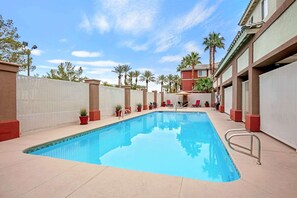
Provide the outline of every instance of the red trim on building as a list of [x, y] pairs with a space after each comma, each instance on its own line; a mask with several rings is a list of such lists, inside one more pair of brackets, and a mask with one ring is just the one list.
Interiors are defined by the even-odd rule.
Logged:
[[93, 121], [100, 120], [100, 110], [91, 110], [89, 113], [90, 117], [90, 121]]
[[236, 122], [242, 122], [242, 111], [240, 110], [231, 109], [230, 112], [230, 119]]
[[219, 111], [222, 113], [224, 113], [224, 106], [222, 105], [219, 106]]
[[10, 140], [11, 139], [18, 138], [20, 136], [19, 127], [19, 121], [17, 120], [12, 120], [10, 121], [1, 121], [0, 124], [0, 141]]
[[245, 125], [246, 129], [252, 132], [259, 132], [260, 130], [260, 115], [256, 115], [248, 114], [246, 116], [246, 121]]

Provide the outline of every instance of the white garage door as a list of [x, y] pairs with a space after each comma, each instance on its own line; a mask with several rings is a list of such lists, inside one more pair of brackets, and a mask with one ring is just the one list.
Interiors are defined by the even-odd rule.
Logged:
[[225, 88], [224, 91], [224, 98], [225, 96], [224, 105], [225, 113], [230, 114], [230, 111], [232, 107], [232, 86]]
[[264, 74], [260, 76], [260, 117], [261, 115], [260, 124], [260, 129], [264, 132], [289, 145], [297, 149], [297, 134], [296, 130], [297, 126], [297, 79], [296, 75], [297, 71], [297, 62], [295, 62], [280, 68]]

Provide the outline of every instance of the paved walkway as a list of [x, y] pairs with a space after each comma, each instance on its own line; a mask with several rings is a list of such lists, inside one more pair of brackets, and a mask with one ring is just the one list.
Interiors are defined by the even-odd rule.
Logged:
[[[233, 182], [223, 183], [209, 182], [171, 176], [127, 170], [123, 169], [62, 160], [39, 156], [25, 154], [21, 151], [32, 146], [112, 123], [120, 120], [114, 117], [110, 117], [100, 121], [92, 122], [88, 126], [73, 125], [39, 131], [10, 141], [0, 142], [0, 197], [6, 198], [13, 197], [40, 197], [44, 198], [69, 197], [155, 197], [246, 197], [297, 197], [297, 155], [296, 151], [285, 145], [262, 133], [257, 133], [262, 142], [262, 166], [256, 165], [256, 160], [229, 149], [225, 141], [223, 141], [240, 173], [242, 177], [238, 180]], [[231, 128], [242, 128], [244, 124], [231, 121], [227, 115], [208, 109], [199, 108], [198, 110], [207, 112], [220, 136], [223, 139], [224, 132]], [[133, 113], [123, 119], [125, 119], [142, 114], [143, 113]], [[237, 141], [245, 144], [249, 143], [242, 138]], [[188, 108], [183, 111], [196, 111], [197, 109]]]

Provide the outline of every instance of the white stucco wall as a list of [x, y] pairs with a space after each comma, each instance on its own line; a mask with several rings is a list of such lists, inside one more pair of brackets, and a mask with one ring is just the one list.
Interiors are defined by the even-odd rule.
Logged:
[[143, 91], [135, 90], [131, 90], [130, 93], [130, 101], [131, 109], [132, 111], [136, 111], [137, 107], [137, 104], [140, 103], [143, 105]]
[[22, 134], [34, 130], [50, 127], [54, 127], [62, 124], [75, 122], [79, 122], [79, 115], [80, 109], [84, 108], [89, 109], [89, 85], [85, 83], [79, 83], [41, 78], [22, 76], [17, 76], [17, 118], [20, 122], [20, 129]]
[[99, 109], [101, 113], [101, 117], [104, 117], [114, 115], [115, 111], [115, 106], [119, 104], [124, 108], [125, 104], [124, 97], [124, 88], [119, 88], [103, 86], [99, 86]]
[[147, 98], [148, 106], [149, 104], [154, 102], [154, 93], [152, 92], [148, 92], [147, 94]]
[[[200, 103], [202, 107], [203, 107], [206, 101], [208, 101], [210, 105], [211, 101], [211, 93], [190, 93], [192, 94], [188, 95], [188, 101], [189, 107], [196, 103], [196, 100], [200, 100]], [[183, 96], [180, 96], [175, 93], [165, 94], [165, 103], [168, 99], [170, 100], [172, 104], [174, 104], [179, 101], [182, 102], [183, 100]]]
[[224, 83], [224, 82], [232, 77], [232, 65], [230, 65], [224, 72], [222, 75], [222, 83]]
[[295, 1], [286, 11], [286, 12], [277, 19], [253, 44], [254, 50], [254, 62], [255, 62], [267, 54], [286, 42], [292, 38], [297, 35], [297, 1]]
[[297, 131], [296, 133], [297, 125], [297, 76], [296, 78], [297, 70], [297, 61], [291, 64], [272, 71], [264, 74], [260, 76], [260, 127], [262, 131], [291, 146], [297, 149]]
[[237, 71], [238, 73], [242, 71], [243, 70], [248, 67], [249, 61], [249, 49], [247, 49], [237, 60]]

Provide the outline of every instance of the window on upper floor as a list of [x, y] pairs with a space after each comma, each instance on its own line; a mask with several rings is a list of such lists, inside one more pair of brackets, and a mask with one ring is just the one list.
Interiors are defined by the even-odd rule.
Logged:
[[249, 21], [249, 24], [253, 24], [253, 17], [252, 15]]
[[262, 22], [268, 14], [268, 0], [262, 0], [261, 5], [261, 14]]
[[198, 77], [207, 77], [207, 71], [205, 70], [199, 70], [198, 73]]

